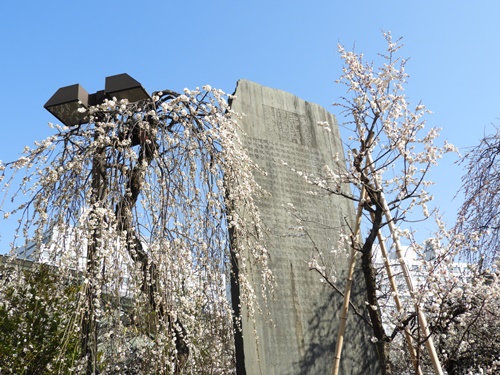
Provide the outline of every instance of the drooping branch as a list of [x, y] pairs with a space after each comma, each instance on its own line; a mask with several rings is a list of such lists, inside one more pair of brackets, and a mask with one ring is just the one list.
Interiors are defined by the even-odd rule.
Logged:
[[125, 184], [126, 188], [122, 197], [116, 206], [116, 210], [117, 226], [119, 233], [126, 233], [126, 241], [129, 254], [136, 264], [137, 262], [142, 273], [142, 292], [146, 294], [151, 310], [155, 312], [158, 316], [159, 320], [165, 322], [174, 335], [177, 362], [176, 369], [176, 373], [180, 373], [186, 362], [190, 352], [186, 340], [187, 333], [182, 324], [178, 319], [174, 319], [169, 312], [165, 299], [161, 298], [160, 281], [160, 277], [157, 266], [145, 250], [139, 237], [134, 227], [133, 212], [143, 187], [147, 171], [156, 156], [158, 158], [158, 146], [150, 130], [147, 134], [145, 130], [140, 140], [140, 151], [138, 159], [129, 176]]
[[458, 245], [464, 247], [464, 254], [472, 263], [482, 262], [484, 269], [492, 266], [499, 257], [500, 239], [499, 231], [500, 225], [500, 193], [499, 163], [500, 155], [500, 128], [497, 128], [495, 133], [484, 137], [479, 145], [470, 150], [462, 159], [461, 164], [465, 164], [466, 170], [463, 176], [461, 189], [465, 198], [458, 215], [458, 219], [455, 229]]

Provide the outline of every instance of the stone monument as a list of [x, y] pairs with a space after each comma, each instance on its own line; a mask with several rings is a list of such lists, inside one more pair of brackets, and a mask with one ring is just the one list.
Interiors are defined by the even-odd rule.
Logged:
[[[330, 195], [304, 182], [297, 170], [317, 175], [326, 164], [331, 165], [336, 155], [343, 161], [343, 149], [335, 117], [319, 105], [307, 102], [291, 94], [244, 80], [239, 80], [231, 105], [234, 111], [245, 114], [241, 122], [243, 144], [252, 158], [268, 175], [256, 175], [257, 182], [271, 195], [258, 201], [265, 230], [266, 241], [270, 256], [270, 267], [277, 283], [273, 300], [269, 302], [269, 319], [257, 315], [256, 324], [244, 317], [242, 323], [243, 337], [236, 337], [238, 375], [283, 375], [330, 374], [332, 370], [335, 345], [337, 338], [342, 296], [320, 280], [320, 275], [308, 267], [309, 261], [321, 252], [326, 264], [335, 270], [342, 292], [345, 284], [343, 280], [348, 260], [347, 249], [341, 249], [338, 241], [341, 230], [352, 223], [354, 218], [354, 204], [346, 199]], [[373, 345], [369, 342], [370, 333], [365, 324], [350, 312], [341, 365], [341, 374], [376, 374], [376, 362]], [[329, 122], [331, 133], [319, 126], [317, 122]], [[353, 298], [363, 298], [358, 289], [353, 291]], [[233, 284], [233, 300], [238, 297]], [[302, 220], [299, 224], [295, 216], [300, 216]]]

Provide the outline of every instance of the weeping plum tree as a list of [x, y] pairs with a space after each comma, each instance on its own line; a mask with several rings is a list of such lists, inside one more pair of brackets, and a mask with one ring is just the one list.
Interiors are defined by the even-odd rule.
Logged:
[[460, 239], [468, 242], [464, 249], [467, 259], [476, 262], [481, 262], [485, 269], [498, 262], [500, 241], [499, 231], [500, 227], [500, 194], [500, 129], [497, 128], [494, 134], [487, 135], [480, 141], [479, 145], [471, 149], [465, 156], [462, 161], [465, 166], [466, 172], [462, 178], [463, 184], [462, 189], [465, 199], [460, 211], [455, 230], [457, 234], [465, 234]]
[[[59, 305], [51, 307], [65, 325], [61, 329], [67, 337], [79, 337], [79, 345], [61, 346], [64, 355], [53, 355], [46, 363], [46, 369], [62, 368], [71, 373], [131, 374], [230, 373], [234, 367], [232, 340], [234, 316], [226, 292], [226, 281], [230, 276], [230, 257], [238, 258], [238, 279], [241, 304], [246, 304], [250, 312], [256, 310], [255, 293], [269, 293], [272, 288], [272, 277], [267, 266], [267, 252], [260, 240], [260, 218], [253, 200], [260, 190], [252, 176], [254, 165], [241, 147], [237, 134], [236, 116], [227, 105], [225, 93], [205, 85], [204, 89], [186, 90], [181, 94], [167, 90], [154, 93], [152, 99], [131, 103], [126, 100], [109, 100], [87, 110], [88, 123], [70, 127], [54, 125], [55, 134], [25, 150], [17, 161], [0, 164], [0, 179], [5, 202], [14, 202], [14, 206], [1, 207], [5, 220], [17, 220], [18, 225], [11, 252], [13, 258], [25, 250], [30, 259], [58, 266], [53, 294]], [[19, 273], [12, 261], [10, 275], [1, 278], [0, 292], [2, 297], [20, 282]], [[247, 278], [249, 267], [261, 270], [263, 291], [254, 291]], [[64, 295], [66, 282], [78, 286], [75, 300]], [[19, 346], [19, 350], [26, 354], [41, 348]], [[229, 248], [229, 230], [239, 240]], [[75, 304], [70, 309], [62, 301]]]

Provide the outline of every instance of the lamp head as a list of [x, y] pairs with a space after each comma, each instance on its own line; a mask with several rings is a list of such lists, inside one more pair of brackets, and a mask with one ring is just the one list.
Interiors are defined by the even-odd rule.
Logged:
[[151, 97], [149, 95], [139, 82], [124, 72], [123, 74], [106, 77], [105, 82], [105, 88], [104, 92], [109, 99], [114, 97], [118, 100], [124, 99], [128, 99], [129, 103], [136, 102], [142, 100], [148, 99]]
[[79, 84], [75, 84], [65, 87], [59, 88], [53, 96], [45, 103], [44, 108], [45, 108], [66, 126], [73, 126], [87, 122], [88, 112], [80, 112], [79, 109], [83, 108], [87, 109], [89, 105], [89, 95], [85, 89]]
[[47, 102], [44, 106], [47, 110], [66, 126], [73, 126], [88, 122], [88, 112], [80, 109], [88, 109], [89, 106], [94, 106], [103, 103], [106, 98], [112, 99], [114, 96], [117, 100], [126, 99], [131, 103], [143, 100], [150, 99], [149, 95], [139, 82], [124, 72], [123, 74], [106, 77], [105, 84], [105, 89], [90, 95], [87, 92], [81, 85], [77, 84], [60, 88], [56, 92]]

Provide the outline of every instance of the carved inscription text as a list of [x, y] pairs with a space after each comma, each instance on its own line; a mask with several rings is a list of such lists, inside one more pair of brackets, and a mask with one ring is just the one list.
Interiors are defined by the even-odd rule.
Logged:
[[307, 117], [303, 115], [270, 106], [264, 105], [264, 114], [266, 127], [266, 131], [276, 136], [281, 140], [302, 145], [308, 147], [314, 147], [315, 145], [314, 139], [311, 131]]

